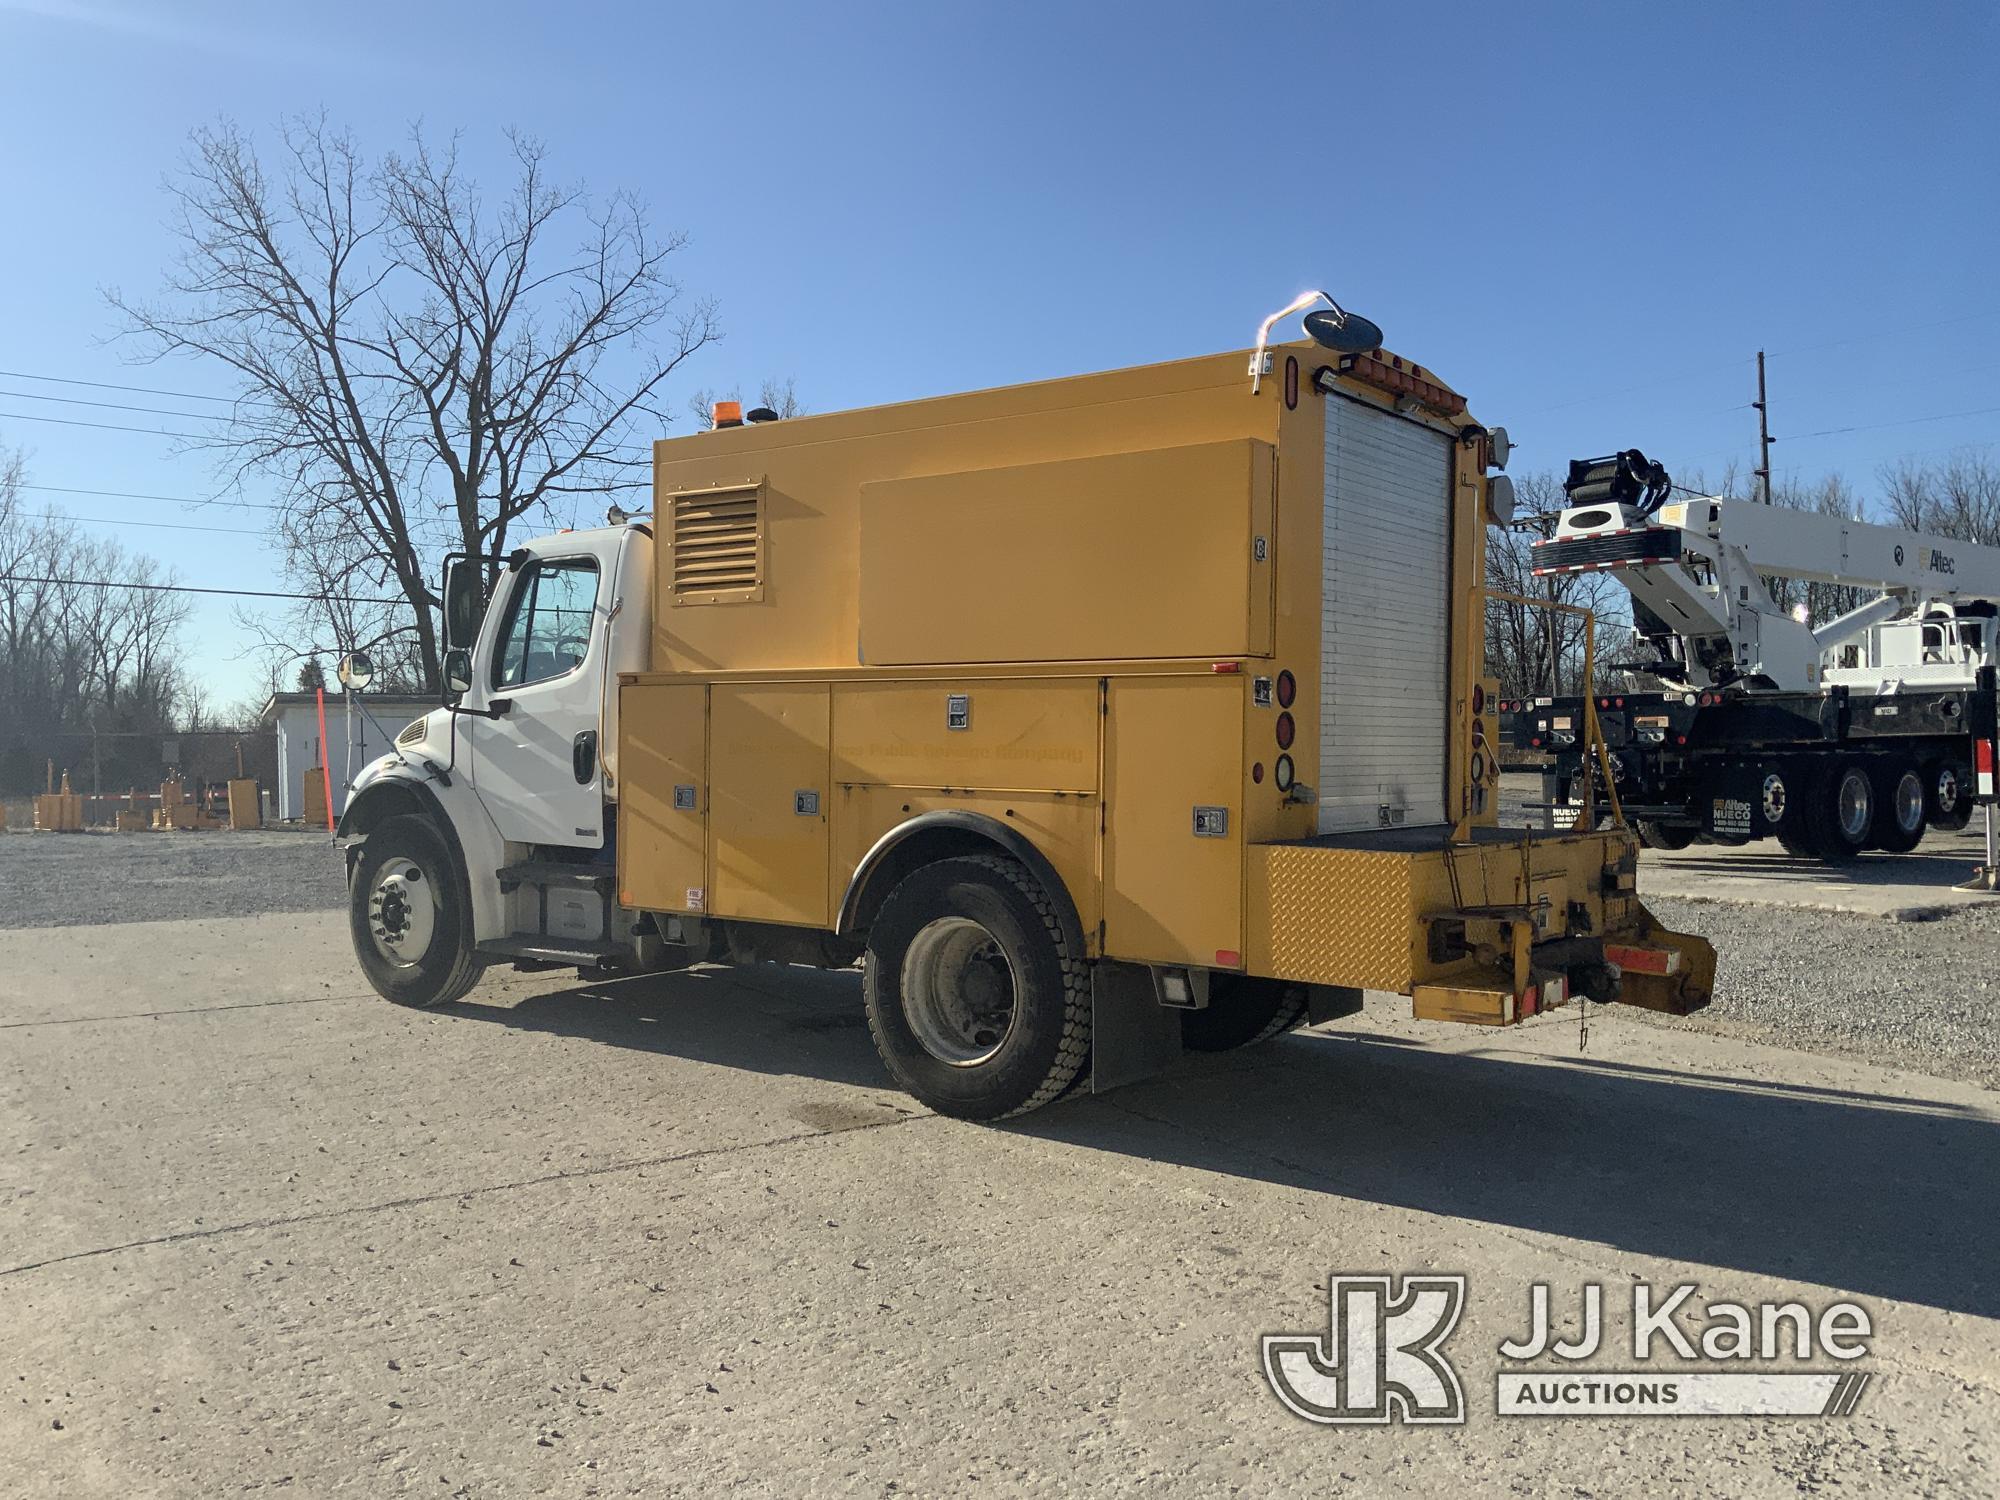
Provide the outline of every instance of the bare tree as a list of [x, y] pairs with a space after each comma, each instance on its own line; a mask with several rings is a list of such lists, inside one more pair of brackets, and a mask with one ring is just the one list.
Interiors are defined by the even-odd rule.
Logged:
[[[511, 187], [490, 201], [460, 167], [457, 139], [436, 147], [416, 131], [407, 150], [369, 162], [353, 140], [320, 117], [285, 123], [276, 168], [268, 175], [251, 140], [227, 122], [196, 132], [182, 171], [170, 185], [181, 255], [158, 302], [108, 297], [147, 356], [181, 355], [218, 363], [234, 375], [238, 397], [213, 437], [193, 444], [218, 456], [238, 482], [256, 474], [277, 482], [286, 508], [281, 536], [290, 578], [316, 596], [396, 597], [400, 618], [367, 624], [406, 640], [426, 686], [438, 683], [439, 645], [432, 563], [441, 551], [504, 552], [513, 523], [540, 506], [558, 517], [581, 497], [646, 487], [646, 442], [666, 428], [662, 389], [684, 361], [718, 335], [711, 303], [686, 298], [667, 268], [685, 238], [653, 231], [642, 203], [623, 192], [601, 202], [550, 179], [542, 145], [510, 133]], [[344, 648], [343, 621], [320, 609], [305, 636]]]
[[23, 468], [18, 454], [0, 450], [0, 783], [16, 791], [39, 787], [44, 757], [67, 761], [76, 745], [86, 746], [93, 790], [102, 788], [104, 736], [120, 739], [157, 733], [178, 725], [192, 701], [177, 644], [192, 605], [147, 558], [134, 559], [113, 543], [89, 538], [57, 514], [30, 513], [22, 505]]
[[1887, 517], [1893, 524], [1984, 545], [2000, 545], [2000, 468], [1979, 449], [1966, 449], [1939, 463], [1920, 463], [1907, 458], [1885, 467], [1878, 473]]

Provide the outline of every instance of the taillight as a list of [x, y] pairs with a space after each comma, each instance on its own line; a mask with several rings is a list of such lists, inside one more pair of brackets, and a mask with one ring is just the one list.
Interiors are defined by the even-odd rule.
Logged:
[[1281, 712], [1277, 718], [1275, 726], [1276, 741], [1281, 750], [1290, 750], [1295, 738], [1295, 722], [1290, 712]]
[[1281, 670], [1277, 677], [1275, 687], [1277, 702], [1280, 708], [1289, 708], [1293, 705], [1296, 694], [1296, 682], [1291, 670]]

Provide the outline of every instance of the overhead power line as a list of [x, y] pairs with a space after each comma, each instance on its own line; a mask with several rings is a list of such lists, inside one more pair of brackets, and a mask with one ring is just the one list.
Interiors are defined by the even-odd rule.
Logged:
[[28, 420], [56, 424], [144, 434], [163, 437], [199, 440], [211, 439], [214, 434], [195, 434], [132, 426], [84, 421], [80, 420], [21, 413], [0, 412], [0, 418], [12, 420]]
[[21, 512], [25, 516], [34, 519], [161, 529], [258, 536], [267, 534], [254, 528], [219, 527], [184, 523], [154, 522], [124, 518], [77, 516], [61, 512]]
[[291, 508], [280, 503], [206, 498], [170, 496], [140, 492], [130, 492], [24, 483], [17, 488], [48, 493], [85, 495], [97, 497], [140, 499], [193, 506], [212, 505], [223, 508], [243, 508], [282, 511]]
[[1771, 441], [1789, 441], [1912, 425], [1935, 421], [1992, 414], [2000, 411], [1999, 406], [1957, 412], [1933, 414], [1889, 421], [1840, 427], [1776, 438]]
[[249, 590], [185, 585], [11, 575], [0, 575], [0, 582], [58, 586], [90, 587], [158, 592], [297, 600], [313, 602], [401, 606], [410, 603], [407, 599], [372, 598], [334, 594]]
[[164, 396], [229, 403], [242, 399], [253, 399], [197, 393], [142, 386], [103, 382], [9, 370], [0, 370], [0, 377]]
[[44, 395], [28, 391], [0, 390], [0, 397], [12, 399], [28, 399], [140, 413], [168, 415], [196, 420], [217, 421], [226, 419], [223, 414], [205, 414], [175, 409], [161, 408], [54, 395]]

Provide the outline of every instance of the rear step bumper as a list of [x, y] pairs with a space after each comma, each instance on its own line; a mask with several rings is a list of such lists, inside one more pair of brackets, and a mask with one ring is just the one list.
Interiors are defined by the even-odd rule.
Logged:
[[1551, 835], [1479, 827], [1464, 842], [1451, 843], [1442, 829], [1383, 831], [1250, 846], [1246, 967], [1249, 972], [1306, 983], [1411, 995], [1417, 1016], [1492, 1025], [1510, 1025], [1582, 995], [1680, 1015], [1708, 1004], [1715, 968], [1714, 950], [1702, 937], [1664, 930], [1635, 894], [1637, 839], [1622, 827]]

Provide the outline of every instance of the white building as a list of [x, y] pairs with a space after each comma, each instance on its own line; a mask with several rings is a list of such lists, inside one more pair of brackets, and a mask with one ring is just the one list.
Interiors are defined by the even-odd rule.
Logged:
[[[435, 696], [356, 694], [352, 711], [349, 696], [330, 688], [325, 698], [325, 728], [334, 816], [345, 808], [347, 780], [364, 766], [388, 752], [393, 737], [410, 722], [438, 706]], [[262, 711], [262, 722], [274, 728], [277, 760], [276, 815], [281, 820], [325, 821], [324, 807], [305, 808], [303, 784], [306, 769], [322, 763], [317, 697], [311, 692], [274, 693]]]

